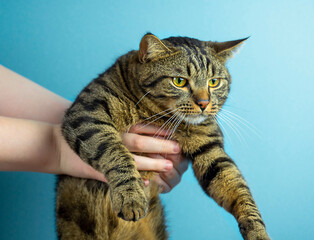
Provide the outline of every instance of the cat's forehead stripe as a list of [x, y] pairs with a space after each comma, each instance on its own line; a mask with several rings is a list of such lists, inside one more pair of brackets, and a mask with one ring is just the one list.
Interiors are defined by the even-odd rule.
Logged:
[[190, 66], [191, 68], [189, 69], [194, 69], [194, 72], [198, 72], [199, 70], [199, 66], [196, 61], [195, 61], [193, 57], [190, 56], [189, 59]]
[[199, 73], [203, 71], [201, 70], [206, 70], [208, 75], [214, 72], [210, 67], [210, 65], [214, 66], [211, 62], [207, 52], [204, 49], [204, 44], [200, 41], [199, 40], [181, 37], [182, 38], [170, 38], [165, 40], [169, 42], [170, 42], [171, 45], [175, 47], [179, 47], [183, 48], [187, 55], [189, 60], [189, 64], [187, 66], [187, 72], [188, 76], [190, 76], [196, 73]]
[[209, 75], [213, 75], [215, 71], [214, 69], [215, 67], [213, 63], [212, 63], [207, 55], [200, 54], [197, 58], [194, 54], [193, 58], [191, 55], [189, 58], [189, 62], [187, 65], [187, 70], [188, 76], [192, 77], [191, 76], [191, 75], [200, 74], [205, 75], [203, 74]]
[[209, 71], [209, 67], [211, 62], [209, 58], [207, 57], [209, 56], [205, 56], [206, 60], [206, 63], [207, 71]]
[[213, 63], [211, 68], [212, 70], [212, 75], [213, 77], [216, 73], [216, 68], [214, 64]]
[[191, 77], [191, 71], [190, 66], [191, 65], [187, 64], [187, 72], [189, 77]]

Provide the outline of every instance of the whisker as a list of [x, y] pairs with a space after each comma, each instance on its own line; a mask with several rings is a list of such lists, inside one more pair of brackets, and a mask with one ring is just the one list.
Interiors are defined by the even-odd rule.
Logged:
[[169, 108], [165, 110], [155, 114], [143, 120], [145, 121], [150, 119], [156, 116], [157, 115], [161, 115], [159, 114], [163, 113], [167, 111], [169, 111], [173, 108]]
[[[189, 130], [190, 124], [189, 122], [185, 121], [185, 129]], [[186, 113], [185, 113], [184, 117], [188, 114]]]
[[147, 95], [152, 91], [148, 91], [147, 93], [142, 96], [139, 100], [133, 107], [133, 108], [137, 106], [143, 99], [146, 95]]
[[227, 110], [225, 109], [221, 109], [223, 112], [228, 113], [241, 120], [242, 120], [251, 126], [255, 128], [255, 126], [251, 123], [242, 117], [235, 113]]
[[[157, 131], [153, 136], [154, 137], [159, 137], [161, 133], [161, 130], [165, 128], [171, 121], [171, 120], [175, 118], [178, 113], [179, 112], [175, 112], [175, 114], [170, 117]], [[143, 152], [139, 153], [136, 154], [142, 154]], [[165, 138], [165, 137], [166, 136], [162, 137]], [[158, 132], [158, 136], [157, 134]], [[166, 133], [167, 135], [167, 132]], [[159, 153], [160, 155], [160, 152]]]
[[[176, 113], [167, 120], [158, 130], [154, 135], [153, 137], [156, 137], [156, 134], [158, 138], [159, 137], [161, 133], [162, 130], [166, 129], [166, 128], [171, 121], [178, 113], [177, 111]], [[158, 132], [158, 136], [157, 134]], [[167, 132], [166, 133], [167, 135]]]
[[180, 118], [178, 122], [173, 131], [172, 136], [171, 134], [170, 138], [171, 140], [175, 132], [180, 125], [184, 119], [186, 115], [186, 113], [183, 113], [180, 117], [179, 115]]
[[237, 109], [242, 111], [246, 111], [247, 113], [247, 110], [243, 108], [231, 105], [230, 105], [226, 103], [223, 105], [223, 108], [227, 107], [228, 108]]
[[[172, 120], [176, 121], [175, 120], [180, 113], [178, 112], [176, 112], [172, 117], [167, 120], [167, 124], [164, 127], [164, 129], [167, 128], [166, 134], [163, 136], [162, 141], [163, 141], [160, 152], [158, 153], [161, 154], [161, 151], [162, 153], [165, 146], [164, 144], [165, 142], [166, 137], [167, 139], [168, 132], [169, 132], [171, 128], [166, 127], [172, 122]], [[160, 135], [159, 133], [158, 137]]]
[[[242, 130], [242, 132], [246, 134], [247, 135], [248, 135], [244, 128], [243, 129], [243, 125], [237, 124], [240, 122], [236, 119], [231, 117], [231, 116], [226, 114], [226, 113], [221, 112], [220, 115], [225, 116], [223, 117], [227, 119], [231, 122], [229, 123], [233, 123], [238, 129], [238, 130]], [[238, 121], [235, 121], [236, 120]]]
[[260, 131], [251, 123], [242, 117], [234, 113], [224, 109], [222, 109], [222, 112], [226, 115], [227, 115], [235, 120], [236, 120], [251, 131], [257, 136], [261, 139], [262, 137], [262, 135]]
[[[167, 109], [155, 114], [154, 115], [147, 118], [142, 121], [144, 121], [148, 120], [156, 116], [156, 115], [160, 115], [160, 114], [171, 110], [173, 108], [169, 108]], [[139, 130], [147, 126], [148, 125], [150, 124], [147, 124], [145, 125], [140, 128], [139, 129]], [[161, 116], [161, 117], [165, 116], [170, 113], [172, 112], [169, 112], [165, 114]], [[128, 129], [127, 132], [128, 133], [130, 129]], [[159, 119], [154, 119], [156, 120], [160, 119], [158, 118]]]
[[172, 127], [175, 122], [176, 122], [179, 117], [180, 113], [178, 111], [178, 113], [174, 119], [171, 123], [166, 133], [167, 137], [167, 140], [170, 135], [169, 135], [168, 134], [171, 130], [172, 132]]
[[162, 147], [161, 151], [162, 150], [163, 150], [165, 146], [166, 142], [167, 139], [168, 141], [171, 134], [169, 136], [168, 134], [171, 130], [173, 134], [173, 132], [172, 127], [175, 122], [176, 122], [179, 117], [180, 113], [178, 111], [178, 115], [177, 113], [174, 119], [172, 119], [170, 126], [169, 126], [165, 136], [164, 135], [163, 142], [164, 140]]
[[177, 109], [179, 108], [175, 109], [169, 112], [164, 114], [161, 116], [157, 118], [152, 121], [151, 121], [143, 126], [139, 128], [139, 130], [147, 126], [152, 123], [165, 116], [173, 112], [179, 110]]
[[171, 135], [169, 135], [168, 141], [170, 138], [171, 140], [176, 130], [180, 124], [184, 119], [184, 115], [186, 114], [182, 113], [179, 115], [178, 116], [178, 117], [173, 127]]
[[[222, 112], [220, 112], [219, 115], [220, 116], [224, 117], [227, 121], [228, 120], [233, 127], [238, 130], [237, 128], [241, 129], [242, 131], [243, 129], [243, 128], [229, 116]], [[240, 133], [239, 130], [238, 132]]]
[[[181, 117], [185, 114], [182, 113], [180, 114], [178, 114], [176, 118], [173, 122], [174, 123], [172, 131], [172, 133], [167, 137], [165, 142], [163, 143], [165, 144], [167, 140], [173, 139], [172, 138], [177, 128], [183, 120], [184, 118]], [[166, 151], [165, 158], [167, 157], [167, 153]], [[171, 127], [170, 128], [171, 130]]]
[[228, 133], [222, 123], [218, 118], [217, 115], [215, 116], [213, 116], [218, 125], [222, 128], [223, 132], [227, 135], [226, 136], [228, 139], [230, 143], [232, 142], [230, 137]]
[[226, 123], [236, 135], [239, 140], [241, 143], [245, 143], [245, 145], [248, 145], [241, 133], [238, 129], [239, 128], [240, 128], [238, 125], [229, 118], [221, 113], [219, 113], [219, 117], [226, 122]]

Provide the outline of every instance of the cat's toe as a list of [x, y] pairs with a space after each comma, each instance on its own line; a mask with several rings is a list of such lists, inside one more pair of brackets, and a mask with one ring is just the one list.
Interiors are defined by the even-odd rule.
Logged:
[[127, 221], [137, 221], [142, 218], [146, 215], [146, 206], [135, 202], [131, 202], [127, 204], [124, 204], [121, 210], [118, 214], [119, 217]]
[[117, 193], [113, 194], [112, 198], [113, 208], [119, 217], [127, 221], [137, 221], [145, 216], [148, 210], [148, 204], [144, 191], [141, 189], [135, 189], [131, 191]]

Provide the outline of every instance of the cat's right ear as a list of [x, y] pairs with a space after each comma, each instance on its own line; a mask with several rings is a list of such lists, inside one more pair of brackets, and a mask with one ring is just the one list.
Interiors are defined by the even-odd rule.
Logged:
[[154, 35], [150, 33], [147, 33], [142, 39], [139, 46], [139, 62], [144, 63], [154, 59], [158, 59], [166, 56], [170, 54], [171, 50], [164, 45], [161, 40]]
[[242, 39], [224, 42], [208, 42], [210, 46], [215, 52], [217, 55], [226, 61], [231, 58], [234, 54], [239, 48], [249, 37]]

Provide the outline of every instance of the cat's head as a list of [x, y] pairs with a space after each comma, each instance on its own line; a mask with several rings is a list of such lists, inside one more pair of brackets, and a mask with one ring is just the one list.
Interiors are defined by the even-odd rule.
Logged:
[[216, 115], [224, 103], [228, 95], [230, 89], [231, 77], [225, 65], [226, 61], [231, 58], [233, 53], [247, 38], [233, 41], [223, 42], [199, 41], [200, 40], [184, 37], [173, 37], [161, 40], [149, 33], [144, 36], [141, 41], [138, 53], [138, 71], [141, 75], [137, 76], [142, 91], [148, 95], [144, 97], [152, 101], [163, 110], [168, 111], [171, 116], [175, 114], [186, 122], [192, 124], [199, 124], [209, 117]]

